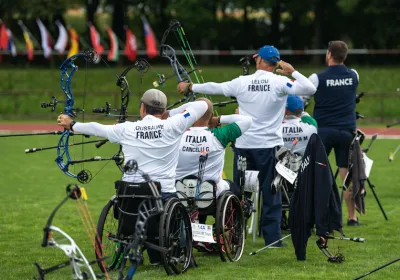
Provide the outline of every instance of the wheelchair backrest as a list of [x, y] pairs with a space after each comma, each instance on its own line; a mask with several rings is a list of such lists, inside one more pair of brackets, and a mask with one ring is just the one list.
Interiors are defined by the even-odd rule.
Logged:
[[194, 201], [195, 205], [200, 208], [206, 208], [211, 205], [215, 198], [216, 188], [216, 184], [211, 181], [205, 181], [200, 184], [198, 193], [196, 196], [196, 189], [198, 181], [197, 177], [193, 176], [189, 176], [181, 180], [176, 181], [176, 185], [175, 185], [177, 192], [178, 197], [182, 202], [185, 207], [187, 207], [190, 200]]

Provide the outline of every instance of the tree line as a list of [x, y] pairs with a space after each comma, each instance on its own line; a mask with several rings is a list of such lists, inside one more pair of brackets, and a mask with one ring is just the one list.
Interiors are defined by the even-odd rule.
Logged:
[[193, 49], [256, 49], [265, 44], [271, 44], [284, 49], [317, 49], [326, 47], [330, 40], [341, 39], [347, 42], [351, 48], [390, 49], [400, 48], [400, 1], [392, 0], [277, 0], [230, 0], [150, 0], [146, 1], [128, 0], [0, 0], [0, 18], [10, 26], [17, 25], [17, 19], [24, 20], [25, 24], [35, 30], [36, 26], [35, 18], [40, 17], [47, 27], [57, 19], [65, 24], [67, 10], [83, 8], [86, 19], [81, 20], [80, 27], [85, 35], [89, 34], [87, 23], [89, 21], [99, 26], [98, 11], [109, 15], [110, 25], [119, 38], [124, 39], [125, 35], [124, 26], [129, 26], [140, 35], [143, 33], [139, 15], [145, 13], [159, 41], [171, 18], [181, 20]]

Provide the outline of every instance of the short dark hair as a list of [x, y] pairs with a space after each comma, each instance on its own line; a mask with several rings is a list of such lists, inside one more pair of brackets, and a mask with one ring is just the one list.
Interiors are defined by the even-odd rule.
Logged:
[[156, 115], [163, 114], [165, 110], [165, 108], [159, 108], [148, 105], [143, 103], [144, 105], [145, 112], [150, 115]]
[[[278, 66], [277, 65], [277, 62], [271, 62], [267, 60], [262, 58], [262, 59], [264, 62], [265, 63], [269, 66], [274, 67]], [[274, 57], [273, 57], [274, 59], [276, 58]]]
[[345, 61], [347, 57], [348, 48], [346, 43], [342, 41], [331, 41], [328, 46], [328, 50], [331, 54], [333, 59], [336, 63], [341, 63]]

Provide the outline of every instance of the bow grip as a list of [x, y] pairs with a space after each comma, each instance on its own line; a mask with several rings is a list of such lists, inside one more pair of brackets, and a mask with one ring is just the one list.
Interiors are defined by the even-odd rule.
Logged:
[[48, 245], [49, 236], [51, 235], [51, 232], [49, 227], [47, 226], [43, 229], [44, 231], [44, 233], [41, 246], [43, 247], [47, 247]]

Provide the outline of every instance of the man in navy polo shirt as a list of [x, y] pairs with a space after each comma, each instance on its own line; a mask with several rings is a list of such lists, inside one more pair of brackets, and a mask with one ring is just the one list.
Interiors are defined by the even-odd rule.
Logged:
[[[276, 147], [283, 146], [282, 131], [282, 123], [288, 94], [310, 96], [316, 92], [315, 86], [303, 75], [294, 69], [292, 65], [281, 60], [279, 52], [274, 46], [267, 46], [260, 48], [258, 54], [254, 55], [257, 71], [251, 75], [241, 76], [230, 81], [219, 83], [192, 84], [180, 82], [177, 89], [181, 93], [188, 91], [212, 95], [220, 94], [227, 96], [236, 97], [239, 107], [239, 114], [251, 117], [252, 121], [251, 127], [236, 140], [234, 171], [234, 180], [238, 185], [239, 181], [236, 162], [239, 156], [246, 157], [247, 161], [247, 169], [260, 171], [258, 177], [263, 197], [263, 213], [262, 230], [265, 243], [267, 245], [281, 238], [280, 226], [282, 209], [281, 196], [280, 192], [276, 194], [272, 193], [271, 186], [274, 177], [275, 157]], [[295, 81], [283, 76], [275, 74], [274, 70], [278, 67], [282, 68], [276, 72], [294, 77]], [[276, 247], [281, 247], [283, 243], [279, 242]]]
[[[329, 43], [326, 55], [326, 63], [328, 68], [321, 72], [316, 74], [312, 74], [309, 78], [317, 89], [314, 98], [315, 98], [314, 117], [318, 124], [318, 133], [325, 147], [328, 156], [333, 147], [335, 151], [336, 163], [339, 168], [339, 173], [343, 182], [348, 170], [348, 162], [349, 150], [356, 127], [356, 116], [355, 112], [356, 98], [356, 93], [359, 80], [358, 74], [354, 69], [350, 69], [344, 65], [348, 49], [346, 43], [342, 41], [333, 41]], [[350, 226], [358, 226], [358, 221], [355, 209], [355, 202], [351, 200], [351, 192], [347, 190], [344, 195], [348, 210], [348, 219], [347, 224]]]

